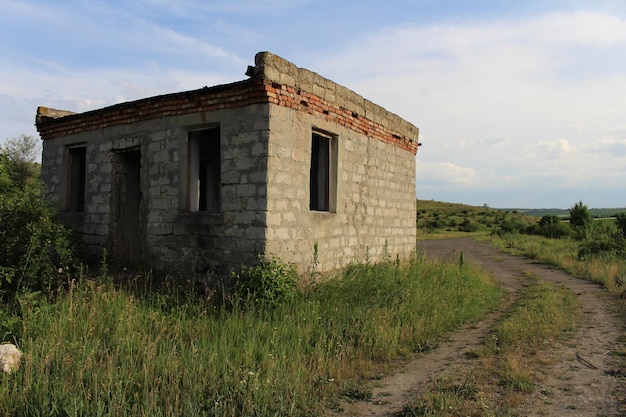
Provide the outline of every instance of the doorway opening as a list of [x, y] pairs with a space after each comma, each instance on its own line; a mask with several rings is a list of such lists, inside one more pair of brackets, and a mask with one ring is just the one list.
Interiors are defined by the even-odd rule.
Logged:
[[141, 203], [142, 199], [141, 182], [141, 153], [139, 149], [116, 151], [113, 157], [114, 180], [113, 185], [113, 219], [112, 254], [118, 260], [132, 264], [140, 263], [142, 258], [141, 243]]

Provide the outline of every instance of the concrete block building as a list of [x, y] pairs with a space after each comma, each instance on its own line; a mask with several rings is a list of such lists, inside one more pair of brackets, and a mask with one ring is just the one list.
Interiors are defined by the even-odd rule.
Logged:
[[418, 147], [418, 128], [346, 88], [268, 52], [258, 52], [243, 81], [138, 100], [78, 114], [44, 107], [37, 108], [36, 125], [43, 142], [42, 173], [45, 197], [58, 206], [61, 220], [76, 230], [88, 251], [97, 257], [105, 248], [119, 262], [149, 266], [166, 271], [205, 271], [212, 268], [226, 269], [256, 262], [258, 255], [276, 256], [304, 271], [313, 265], [315, 252], [318, 271], [326, 271], [385, 254], [406, 257], [416, 249], [416, 228], [415, 157]]

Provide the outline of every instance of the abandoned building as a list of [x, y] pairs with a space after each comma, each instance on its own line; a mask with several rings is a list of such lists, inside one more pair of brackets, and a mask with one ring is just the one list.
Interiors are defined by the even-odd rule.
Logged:
[[350, 90], [266, 51], [257, 54], [243, 81], [127, 102], [79, 114], [43, 107], [37, 108], [36, 125], [43, 142], [42, 171], [45, 197], [58, 206], [60, 219], [77, 232], [88, 252], [98, 257], [104, 249], [118, 261], [150, 266], [164, 271], [204, 271], [210, 268], [229, 268], [256, 262], [258, 255], [275, 256], [306, 271], [316, 260], [318, 271], [334, 270], [350, 263], [387, 255], [406, 257], [416, 250], [416, 226], [415, 157], [418, 147], [418, 128]]

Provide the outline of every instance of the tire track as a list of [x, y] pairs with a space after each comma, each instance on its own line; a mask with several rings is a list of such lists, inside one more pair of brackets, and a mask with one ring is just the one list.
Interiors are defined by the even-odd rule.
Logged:
[[464, 259], [485, 268], [493, 274], [507, 294], [501, 311], [492, 313], [482, 321], [455, 332], [434, 351], [420, 355], [408, 363], [399, 371], [380, 380], [372, 390], [372, 399], [367, 402], [342, 403], [343, 411], [329, 413], [335, 416], [361, 416], [388, 417], [400, 412], [407, 402], [425, 390], [443, 374], [470, 369], [476, 363], [466, 354], [480, 348], [505, 310], [519, 297], [520, 292], [528, 283], [528, 273], [542, 280], [568, 287], [577, 295], [584, 312], [579, 324], [579, 330], [574, 337], [555, 346], [554, 350], [546, 354], [547, 364], [541, 369], [536, 391], [525, 398], [523, 405], [518, 411], [520, 416], [621, 416], [619, 398], [626, 398], [621, 368], [620, 359], [610, 353], [617, 350], [624, 351], [623, 326], [618, 303], [600, 286], [589, 281], [577, 279], [560, 270], [523, 258], [501, 253], [487, 244], [477, 242], [470, 238], [419, 241], [418, 249], [424, 256], [457, 259], [463, 254]]

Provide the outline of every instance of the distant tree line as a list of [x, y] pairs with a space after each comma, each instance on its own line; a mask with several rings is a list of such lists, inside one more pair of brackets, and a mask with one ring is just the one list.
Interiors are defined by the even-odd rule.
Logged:
[[569, 219], [564, 219], [554, 214], [542, 216], [537, 224], [525, 227], [520, 224], [502, 225], [500, 233], [522, 233], [533, 234], [555, 239], [564, 238], [571, 238], [580, 242], [579, 251], [579, 257], [586, 257], [604, 254], [620, 256], [626, 256], [626, 213], [617, 213], [614, 220], [594, 221], [587, 206], [580, 200], [569, 209]]

